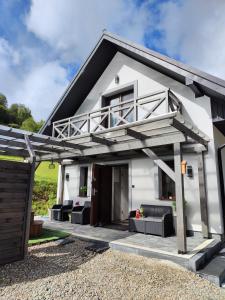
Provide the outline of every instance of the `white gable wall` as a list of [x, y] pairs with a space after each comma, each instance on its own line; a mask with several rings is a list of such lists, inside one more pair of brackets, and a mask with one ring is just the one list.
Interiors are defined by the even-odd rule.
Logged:
[[[209, 219], [211, 232], [222, 233], [220, 209], [219, 190], [217, 179], [216, 158], [215, 147], [213, 139], [214, 135], [211, 117], [211, 112], [210, 99], [204, 96], [195, 100], [193, 92], [189, 88], [170, 78], [118, 52], [113, 59], [80, 107], [76, 114], [86, 113], [101, 108], [101, 95], [113, 88], [132, 82], [137, 81], [138, 85], [138, 96], [169, 88], [174, 92], [183, 104], [183, 114], [186, 120], [189, 120], [210, 137], [209, 150], [205, 157], [206, 174], [208, 199]], [[148, 201], [155, 201], [154, 171], [153, 162], [148, 159], [133, 159], [131, 165], [131, 175], [130, 189], [133, 184], [131, 196], [132, 208], [135, 209], [142, 203]], [[189, 223], [189, 228], [195, 230], [201, 230], [200, 211], [198, 183], [197, 163], [195, 155], [187, 155], [183, 158], [193, 167], [194, 175], [192, 179], [184, 177], [185, 191], [185, 198], [188, 203], [187, 208]], [[120, 79], [119, 86], [115, 84], [114, 79], [117, 74]], [[66, 187], [65, 193], [69, 193]]]

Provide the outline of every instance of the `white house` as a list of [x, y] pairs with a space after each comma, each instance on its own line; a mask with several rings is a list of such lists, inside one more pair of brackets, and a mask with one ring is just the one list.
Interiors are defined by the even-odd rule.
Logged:
[[[98, 210], [98, 218], [105, 222], [113, 222], [126, 220], [130, 211], [138, 209], [143, 204], [172, 205], [176, 200], [178, 229], [180, 237], [180, 251], [185, 250], [182, 238], [184, 234], [184, 215], [187, 215], [187, 230], [194, 232], [202, 232], [206, 238], [213, 234], [224, 236], [224, 219], [225, 203], [220, 188], [223, 178], [218, 160], [218, 147], [225, 143], [225, 108], [224, 104], [225, 94], [225, 81], [200, 71], [107, 32], [104, 32], [97, 44], [55, 107], [42, 129], [42, 133], [72, 142], [77, 145], [77, 151], [57, 155], [61, 165], [59, 173], [58, 188], [59, 201], [71, 199], [82, 203], [87, 200], [92, 201], [93, 209]], [[96, 197], [101, 198], [96, 209]]]

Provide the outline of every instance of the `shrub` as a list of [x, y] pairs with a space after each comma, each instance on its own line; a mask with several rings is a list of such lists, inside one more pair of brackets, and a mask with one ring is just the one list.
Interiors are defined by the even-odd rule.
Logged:
[[41, 180], [42, 181], [35, 181], [34, 185], [33, 194], [32, 210], [35, 212], [35, 215], [47, 215], [48, 213], [48, 209], [53, 206], [52, 205], [56, 203], [57, 184], [58, 183]]

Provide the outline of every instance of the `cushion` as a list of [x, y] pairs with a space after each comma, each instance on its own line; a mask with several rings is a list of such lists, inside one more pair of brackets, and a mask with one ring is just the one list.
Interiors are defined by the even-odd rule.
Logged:
[[145, 217], [151, 216], [152, 217], [161, 217], [165, 214], [168, 213], [172, 213], [172, 207], [170, 206], [151, 205], [142, 204], [141, 207], [142, 209], [143, 207], [143, 213]]

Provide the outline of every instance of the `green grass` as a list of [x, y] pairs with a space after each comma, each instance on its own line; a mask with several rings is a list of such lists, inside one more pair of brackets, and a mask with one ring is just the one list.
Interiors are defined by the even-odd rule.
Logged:
[[23, 158], [19, 157], [11, 156], [0, 155], [0, 160], [4, 160], [15, 161], [23, 161]]
[[29, 246], [34, 246], [32, 245], [40, 244], [48, 242], [57, 240], [63, 238], [67, 237], [70, 235], [67, 233], [62, 231], [46, 229], [43, 229], [42, 235], [36, 238], [31, 238], [29, 241]]
[[49, 162], [41, 162], [37, 169], [36, 168], [35, 176], [35, 180], [40, 181], [44, 180], [50, 182], [57, 182], [58, 170], [58, 163], [55, 163], [55, 169], [49, 169]]

